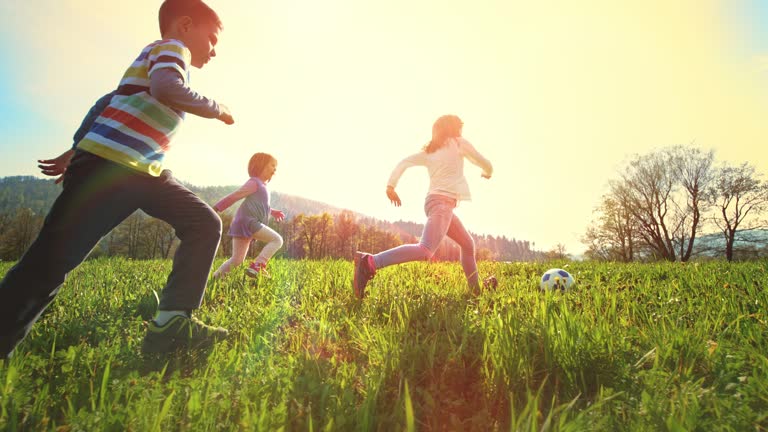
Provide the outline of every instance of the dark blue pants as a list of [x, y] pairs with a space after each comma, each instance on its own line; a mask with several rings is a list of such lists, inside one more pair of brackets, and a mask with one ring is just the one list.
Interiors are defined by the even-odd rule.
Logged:
[[163, 289], [159, 308], [165, 310], [191, 310], [200, 307], [207, 280], [221, 235], [221, 219], [207, 204], [174, 179], [170, 171], [166, 170], [158, 177], [149, 176], [86, 152], [78, 151], [73, 158], [65, 175], [63, 190], [48, 213], [38, 236], [17, 264], [11, 268], [0, 283], [0, 358], [7, 357], [26, 335], [47, 306], [55, 297], [67, 274], [84, 260], [100, 239], [138, 209], [171, 225], [181, 241], [174, 258], [172, 270]]

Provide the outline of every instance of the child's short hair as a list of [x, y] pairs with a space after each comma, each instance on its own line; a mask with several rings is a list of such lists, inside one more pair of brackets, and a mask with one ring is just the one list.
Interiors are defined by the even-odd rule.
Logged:
[[182, 16], [190, 16], [195, 23], [202, 22], [210, 22], [216, 24], [219, 28], [223, 27], [221, 21], [216, 12], [201, 0], [164, 0], [159, 10], [159, 25], [161, 34], [164, 34], [172, 24], [175, 19]]
[[250, 177], [255, 177], [259, 175], [263, 170], [265, 166], [271, 162], [276, 160], [272, 155], [265, 153], [259, 152], [254, 154], [250, 159], [248, 166], [248, 173]]
[[449, 138], [461, 137], [461, 130], [464, 122], [456, 115], [443, 115], [437, 119], [433, 125], [432, 132], [432, 140], [422, 149], [427, 153], [431, 153], [441, 148]]

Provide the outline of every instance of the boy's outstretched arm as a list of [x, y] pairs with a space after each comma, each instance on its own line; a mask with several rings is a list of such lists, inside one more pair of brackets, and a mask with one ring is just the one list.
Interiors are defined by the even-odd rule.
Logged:
[[52, 159], [42, 159], [38, 160], [38, 168], [40, 168], [42, 174], [49, 176], [60, 176], [54, 180], [55, 185], [59, 183], [63, 180], [63, 176], [75, 151], [74, 148], [71, 148], [60, 155]]
[[181, 111], [207, 118], [215, 118], [229, 125], [235, 123], [229, 110], [226, 106], [199, 94], [186, 85], [184, 81], [177, 71], [173, 69], [166, 68], [164, 69], [159, 69], [153, 72], [150, 79], [150, 94], [164, 104]]
[[98, 117], [108, 105], [116, 91], [112, 91], [97, 100], [87, 113], [73, 137], [73, 143], [71, 148], [55, 158], [49, 159], [39, 159], [38, 162], [42, 174], [50, 176], [60, 176], [55, 180], [55, 184], [60, 183], [63, 179], [63, 175], [67, 168], [77, 145], [89, 131]]

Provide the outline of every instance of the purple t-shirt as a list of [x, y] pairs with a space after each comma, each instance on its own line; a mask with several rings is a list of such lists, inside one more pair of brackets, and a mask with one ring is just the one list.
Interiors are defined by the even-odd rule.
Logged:
[[264, 182], [257, 177], [251, 177], [241, 188], [223, 198], [213, 206], [218, 211], [223, 211], [239, 200], [245, 198], [238, 209], [230, 227], [229, 235], [233, 237], [252, 237], [254, 233], [260, 230], [262, 226], [268, 222], [270, 214], [270, 208], [269, 193]]

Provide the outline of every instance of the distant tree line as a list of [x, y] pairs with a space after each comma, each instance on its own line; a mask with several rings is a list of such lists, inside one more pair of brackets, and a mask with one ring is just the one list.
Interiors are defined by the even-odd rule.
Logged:
[[[351, 211], [339, 209], [326, 204], [294, 196], [272, 193], [272, 205], [286, 212], [287, 218], [279, 224], [271, 220], [269, 225], [283, 236], [284, 244], [277, 256], [296, 259], [351, 258], [356, 250], [377, 252], [405, 243], [417, 242], [424, 225], [411, 222], [388, 222], [360, 215]], [[51, 181], [30, 177], [0, 177], [0, 260], [17, 260], [35, 238], [42, 224], [45, 215], [60, 191], [60, 187]], [[171, 258], [179, 244], [174, 231], [168, 224], [137, 211], [101, 240], [91, 253], [91, 257], [120, 255], [136, 259]], [[533, 243], [504, 236], [479, 235], [473, 234], [478, 260], [525, 261], [541, 258], [541, 254], [533, 250]], [[199, 187], [186, 185], [205, 201], [212, 204], [234, 190], [236, 186]], [[231, 238], [226, 235], [238, 204], [221, 214], [224, 232], [218, 254], [223, 257], [231, 255]], [[459, 259], [459, 246], [447, 238], [439, 247], [434, 259], [451, 261]], [[261, 248], [258, 244], [249, 251], [254, 257]]]
[[587, 229], [582, 241], [588, 246], [586, 258], [628, 262], [633, 261], [661, 260], [685, 262], [698, 257], [724, 258], [729, 261], [768, 255], [768, 233], [764, 217], [768, 200], [768, 184], [750, 163], [735, 164], [727, 162], [716, 163], [713, 152], [689, 146], [675, 146], [632, 157], [621, 170], [619, 176], [609, 182], [609, 190], [602, 198], [596, 209], [596, 218]]

